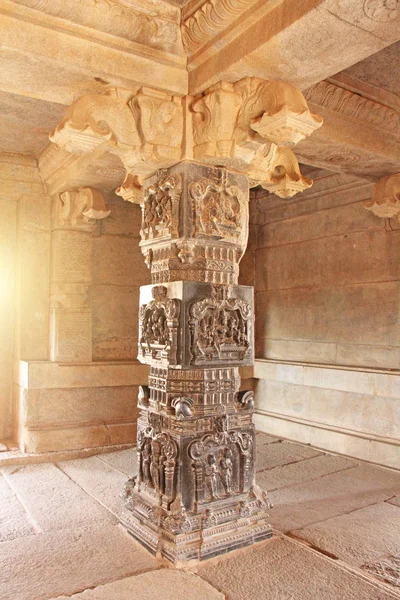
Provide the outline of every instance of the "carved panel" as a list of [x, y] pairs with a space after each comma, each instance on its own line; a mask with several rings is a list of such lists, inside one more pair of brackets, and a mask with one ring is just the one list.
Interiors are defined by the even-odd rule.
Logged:
[[251, 466], [253, 449], [253, 441], [252, 434], [245, 432], [223, 430], [218, 433], [208, 434], [199, 439], [192, 441], [188, 448], [188, 453], [192, 463], [195, 485], [195, 505], [198, 509], [201, 504], [212, 502], [219, 499], [241, 493], [250, 489], [252, 482]]
[[152, 288], [153, 300], [147, 304], [141, 305], [139, 313], [139, 360], [144, 363], [161, 362], [166, 362], [171, 365], [177, 364], [179, 315], [180, 315], [180, 300], [176, 299], [171, 299], [167, 297], [168, 289], [163, 286], [156, 286]]
[[189, 310], [190, 351], [191, 357], [190, 362], [194, 365], [206, 365], [220, 363], [243, 363], [251, 357], [251, 330], [252, 308], [250, 304], [241, 298], [230, 296], [229, 287], [223, 286], [213, 286], [209, 297], [202, 298], [191, 303]]
[[182, 189], [180, 176], [167, 176], [160, 180], [156, 183], [145, 188], [144, 192], [142, 208], [142, 225], [140, 233], [143, 241], [174, 237], [178, 237], [179, 219], [179, 207], [180, 197]]
[[242, 190], [237, 186], [228, 184], [226, 169], [217, 169], [215, 178], [206, 178], [193, 182], [189, 186], [189, 194], [192, 201], [193, 215], [193, 228], [192, 233], [193, 237], [211, 237], [228, 242], [237, 244], [244, 251], [247, 242], [248, 228], [248, 201]]

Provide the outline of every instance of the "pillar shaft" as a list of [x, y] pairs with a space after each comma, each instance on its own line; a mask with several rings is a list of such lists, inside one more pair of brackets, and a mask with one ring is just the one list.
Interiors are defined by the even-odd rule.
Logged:
[[255, 432], [252, 422], [253, 394], [240, 392], [239, 366], [252, 365], [254, 337], [253, 288], [237, 285], [239, 262], [246, 247], [248, 231], [248, 183], [247, 176], [223, 169], [184, 161], [169, 169], [160, 171], [145, 182], [142, 209], [141, 247], [152, 274], [153, 285], [141, 287], [140, 302], [138, 359], [151, 366], [148, 386], [143, 387], [139, 398], [138, 443], [139, 475], [127, 483], [125, 494], [127, 511], [122, 521], [129, 531], [152, 552], [179, 564], [206, 558], [272, 536], [267, 513], [267, 499], [254, 484]]

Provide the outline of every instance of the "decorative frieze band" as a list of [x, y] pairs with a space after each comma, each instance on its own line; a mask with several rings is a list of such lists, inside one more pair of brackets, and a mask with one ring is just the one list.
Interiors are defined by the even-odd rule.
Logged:
[[113, 0], [105, 0], [90, 2], [82, 2], [82, 0], [36, 0], [18, 0], [18, 2], [26, 7], [40, 11], [52, 16], [67, 20], [89, 28], [95, 29], [142, 44], [168, 52], [182, 52], [177, 10], [173, 15], [173, 9], [167, 11], [160, 8], [155, 9], [154, 3], [147, 7], [144, 1], [138, 2], [135, 7]]
[[400, 116], [398, 112], [378, 102], [368, 99], [334, 84], [326, 81], [322, 81], [304, 91], [304, 96], [307, 101], [311, 103], [348, 116], [356, 118], [364, 123], [370, 123], [393, 133], [400, 130]]
[[248, 9], [255, 5], [258, 0], [205, 0], [201, 6], [192, 14], [184, 20], [181, 27], [183, 43], [186, 51], [189, 55], [193, 54], [242, 15]]

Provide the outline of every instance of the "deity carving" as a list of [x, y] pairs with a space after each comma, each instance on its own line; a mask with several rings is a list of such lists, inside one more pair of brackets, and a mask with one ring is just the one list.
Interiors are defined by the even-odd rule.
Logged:
[[191, 341], [191, 364], [206, 364], [216, 362], [238, 362], [243, 361], [250, 356], [250, 330], [251, 306], [243, 299], [229, 297], [229, 286], [213, 286], [211, 297], [203, 298], [192, 303], [189, 310], [189, 325]]
[[190, 184], [189, 189], [189, 194], [192, 200], [193, 218], [193, 237], [209, 237], [237, 244], [244, 250], [247, 240], [247, 223], [248, 219], [247, 202], [245, 195], [237, 185], [227, 185], [227, 173], [225, 169], [217, 169], [215, 178], [205, 178]]
[[164, 497], [168, 506], [175, 499], [175, 472], [177, 464], [176, 461], [178, 453], [177, 444], [168, 433], [157, 433], [150, 427], [139, 432], [138, 439], [139, 473], [137, 481], [138, 488], [144, 487], [157, 498], [162, 498]]
[[252, 483], [249, 469], [253, 451], [253, 441], [250, 433], [233, 431], [208, 434], [199, 439], [192, 441], [188, 448], [188, 453], [192, 461], [195, 484], [195, 507], [223, 498], [227, 498], [250, 489]]
[[179, 323], [180, 303], [179, 299], [171, 299], [167, 298], [167, 288], [163, 286], [155, 286], [152, 290], [153, 300], [147, 304], [141, 306], [139, 313], [139, 359], [143, 362], [168, 360], [171, 364], [175, 364], [177, 359], [177, 332]]
[[169, 237], [178, 235], [179, 203], [181, 188], [180, 178], [168, 176], [155, 184], [151, 185], [144, 190], [144, 198], [142, 206], [142, 225], [140, 233], [143, 241]]

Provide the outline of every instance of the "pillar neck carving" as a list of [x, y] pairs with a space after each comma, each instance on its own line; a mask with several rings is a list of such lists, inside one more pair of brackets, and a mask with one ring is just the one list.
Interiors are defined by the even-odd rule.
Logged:
[[[132, 90], [109, 90], [105, 95], [85, 95], [70, 106], [63, 120], [50, 136], [50, 140], [62, 150], [62, 164], [66, 164], [66, 155], [98, 155], [107, 153], [119, 157], [126, 171], [126, 178], [116, 192], [126, 200], [138, 203], [140, 187], [144, 178], [151, 176], [159, 169], [168, 168], [182, 160], [194, 160], [207, 164], [224, 167], [247, 175], [252, 186], [260, 185], [282, 197], [289, 197], [311, 186], [312, 181], [302, 176], [296, 157], [291, 148], [322, 125], [322, 118], [311, 113], [301, 92], [289, 84], [248, 77], [235, 83], [221, 82], [211, 87], [198, 96], [181, 98], [148, 88]], [[45, 177], [50, 170], [54, 179], [54, 153], [46, 152], [42, 158], [41, 169]], [[52, 159], [51, 170], [45, 164]]]
[[364, 205], [366, 209], [371, 211], [375, 215], [382, 218], [392, 218], [397, 216], [400, 221], [400, 174], [393, 174], [380, 179], [374, 186], [371, 200], [367, 201]]

